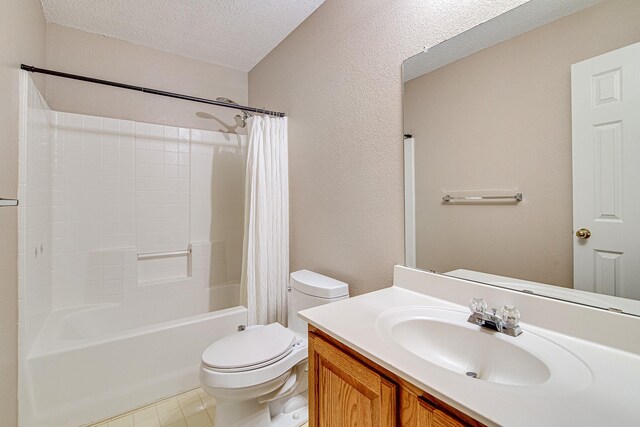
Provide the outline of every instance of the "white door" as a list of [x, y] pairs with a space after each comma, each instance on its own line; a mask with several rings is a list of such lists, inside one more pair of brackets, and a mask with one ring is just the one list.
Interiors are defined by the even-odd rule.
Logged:
[[[640, 299], [640, 42], [572, 65], [572, 117], [573, 163], [574, 287], [578, 289], [629, 298]], [[581, 229], [588, 229], [591, 234], [589, 238], [579, 238], [574, 234]]]

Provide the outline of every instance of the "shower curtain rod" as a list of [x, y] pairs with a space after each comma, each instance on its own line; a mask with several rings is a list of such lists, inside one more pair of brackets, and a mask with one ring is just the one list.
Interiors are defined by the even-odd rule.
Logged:
[[285, 113], [268, 110], [224, 102], [164, 91], [116, 82], [72, 74], [21, 64], [21, 69], [29, 72], [45, 74], [65, 78], [93, 83], [136, 91], [173, 98], [202, 103], [239, 110], [241, 110], [278, 117], [285, 117]]

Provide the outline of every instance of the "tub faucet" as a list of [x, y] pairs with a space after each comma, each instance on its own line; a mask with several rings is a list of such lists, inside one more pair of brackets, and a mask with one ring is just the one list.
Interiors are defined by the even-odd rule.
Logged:
[[492, 308], [490, 312], [487, 311], [487, 305], [483, 298], [473, 298], [469, 305], [471, 313], [467, 321], [514, 337], [520, 335], [522, 331], [519, 325], [520, 314], [517, 308], [511, 305], [504, 305], [499, 316], [496, 308]]

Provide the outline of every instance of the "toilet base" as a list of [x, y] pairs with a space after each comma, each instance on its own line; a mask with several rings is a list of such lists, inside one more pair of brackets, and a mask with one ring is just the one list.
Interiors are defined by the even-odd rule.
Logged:
[[[299, 427], [308, 421], [308, 406], [307, 391], [298, 395], [286, 398], [285, 402], [258, 403], [254, 400], [246, 401], [226, 402], [218, 400], [216, 406], [215, 426], [236, 427]], [[276, 404], [279, 412], [272, 417], [271, 413], [273, 408], [269, 406]]]
[[308, 394], [306, 391], [298, 395], [290, 397], [282, 407], [281, 405], [281, 412], [271, 418], [273, 427], [300, 427], [309, 420], [308, 411]]

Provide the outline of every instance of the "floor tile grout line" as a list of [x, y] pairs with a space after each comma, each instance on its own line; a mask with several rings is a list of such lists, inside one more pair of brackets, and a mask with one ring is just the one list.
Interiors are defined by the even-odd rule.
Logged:
[[[179, 399], [178, 398], [179, 394], [177, 397], [176, 395], [176, 400], [178, 404], [178, 408], [181, 414], [182, 414], [182, 418], [184, 421], [184, 425], [188, 427], [188, 426], [186, 422], [186, 417], [182, 408], [182, 404], [181, 404]], [[185, 394], [189, 392], [184, 393]]]
[[[205, 407], [204, 410], [211, 423], [215, 427], [214, 421], [215, 420], [211, 419], [210, 413], [209, 415], [208, 407]], [[203, 405], [204, 407], [204, 403], [203, 401]]]

